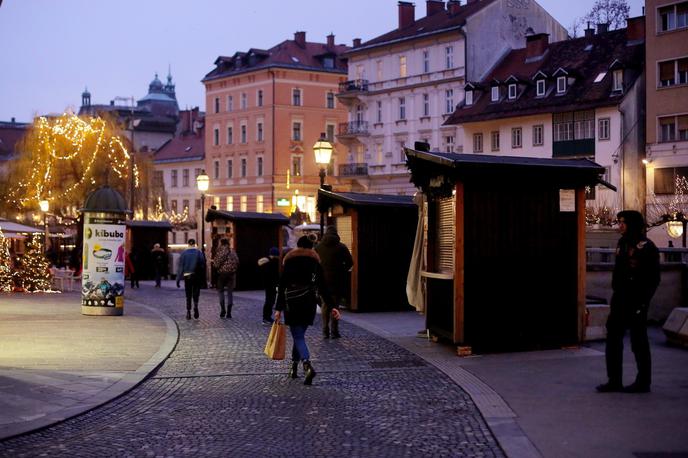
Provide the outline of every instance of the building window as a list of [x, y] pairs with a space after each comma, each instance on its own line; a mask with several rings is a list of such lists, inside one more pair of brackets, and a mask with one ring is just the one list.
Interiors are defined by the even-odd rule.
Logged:
[[610, 118], [600, 118], [598, 121], [598, 140], [610, 140]]
[[171, 170], [171, 187], [178, 187], [178, 170]]
[[172, 212], [177, 213], [178, 211], [178, 201], [176, 200], [171, 200], [170, 204], [170, 208]]
[[446, 69], [450, 69], [454, 67], [454, 55], [453, 50], [454, 52], [453, 46], [449, 46], [445, 47], [445, 64]]
[[334, 109], [335, 107], [335, 96], [333, 92], [328, 92], [326, 96], [326, 107], [329, 109]]
[[247, 196], [243, 195], [241, 196], [240, 197], [240, 211], [242, 212], [246, 212], [247, 210]]
[[660, 130], [659, 140], [660, 142], [681, 141], [688, 141], [688, 115], [684, 115], [680, 116], [671, 116], [659, 118], [659, 124]]
[[195, 211], [200, 211], [201, 207], [201, 199], [195, 199]]
[[500, 150], [500, 132], [498, 131], [492, 131], [491, 134], [491, 151], [495, 152]]
[[240, 165], [240, 174], [241, 178], [246, 178], [247, 176], [247, 158], [241, 158]]
[[229, 179], [233, 178], [233, 161], [234, 160], [230, 159], [228, 160], [227, 161], [227, 178]]
[[243, 123], [240, 127], [240, 139], [242, 144], [248, 143], [247, 142], [247, 126], [244, 124]]
[[542, 125], [534, 125], [533, 128], [533, 139], [532, 137], [533, 146], [542, 146], [544, 143], [544, 126]]
[[213, 179], [219, 179], [220, 175], [220, 163], [218, 160], [214, 160], [216, 161], [213, 161]]
[[215, 146], [219, 145], [219, 128], [214, 128], [213, 133], [213, 143]]
[[334, 58], [330, 56], [327, 56], [323, 58], [323, 64], [324, 68], [329, 69], [333, 69], [334, 67]]
[[227, 196], [226, 205], [226, 210], [229, 211], [233, 211], [234, 207], [233, 206], [233, 196]]
[[471, 90], [469, 90], [465, 92], [465, 102], [466, 106], [470, 106], [473, 105], [473, 91]]
[[397, 143], [399, 150], [398, 148], [399, 154], [399, 162], [402, 163], [406, 161], [405, 148], [405, 141], [400, 141]]
[[292, 127], [292, 140], [297, 141], [301, 141], [302, 139], [301, 122], [293, 122]]
[[220, 109], [220, 99], [216, 97], [215, 99], [214, 97], [214, 113], [219, 113]]
[[241, 109], [247, 109], [248, 107], [248, 97], [246, 93], [242, 93], [241, 96]]
[[424, 50], [422, 55], [423, 57], [423, 73], [429, 73], [430, 71], [430, 55], [428, 50]]
[[613, 76], [613, 85], [612, 90], [616, 92], [619, 91], [623, 91], [623, 70], [619, 69], [615, 69], [612, 74]]
[[559, 76], [557, 79], [557, 94], [562, 94], [566, 92], [567, 86], [567, 78], [564, 76]]
[[588, 139], [594, 139], [595, 135], [594, 128], [594, 110], [587, 110], [585, 111], [558, 113], [553, 114], [553, 142]]
[[188, 187], [189, 185], [189, 169], [183, 169], [182, 172], [182, 187]]
[[[188, 199], [184, 199], [182, 202], [182, 209], [181, 207], [182, 212], [191, 210], [190, 206], [190, 202]], [[201, 207], [199, 205], [199, 207], [197, 209]]]
[[197, 178], [201, 173], [202, 169], [200, 168], [195, 168], [194, 171], [194, 181], [195, 183]]
[[512, 100], [516, 99], [517, 93], [517, 85], [515, 84], [509, 84], [508, 89], [508, 97], [511, 101]]
[[682, 2], [676, 4], [663, 7], [658, 9], [658, 31], [662, 32], [688, 27], [688, 2]]
[[454, 147], [455, 139], [453, 135], [448, 135], [444, 137], [445, 149], [445, 151], [449, 153], [454, 152]]
[[233, 145], [233, 128], [232, 126], [228, 126], [227, 129], [227, 144], [231, 145], [232, 143]]
[[406, 110], [405, 97], [400, 97], [398, 100], [399, 106], [398, 119], [401, 120], [405, 120], [406, 118]]
[[453, 113], [454, 108], [453, 93], [453, 89], [449, 89], [445, 90], [445, 114], [449, 114]]
[[494, 102], [498, 102], [500, 97], [500, 93], [499, 86], [492, 86], [491, 91], [491, 101]]
[[474, 133], [473, 136], [473, 152], [475, 153], [479, 153], [483, 152], [483, 134], [481, 133]]
[[406, 56], [399, 56], [399, 76], [403, 78], [407, 76], [407, 65]]
[[233, 110], [233, 96], [228, 96], [227, 99], [227, 110], [228, 112], [232, 112]]
[[216, 208], [221, 208], [220, 204], [221, 200], [222, 199], [218, 196], [214, 196], [213, 199], [213, 204], [215, 207]]
[[292, 155], [291, 163], [292, 167], [291, 168], [291, 172], [292, 176], [301, 176], [302, 174], [302, 156], [300, 155]]
[[257, 125], [256, 133], [257, 141], [262, 142], [264, 139], [263, 123], [262, 122], [258, 122]]
[[546, 82], [544, 79], [540, 79], [536, 81], [536, 94], [539, 98], [540, 97], [545, 95], [546, 87]]
[[257, 93], [257, 105], [258, 107], [262, 107], [263, 105], [263, 90], [258, 90]]
[[688, 84], [688, 58], [682, 58], [682, 59], [667, 61], [659, 63], [659, 78], [658, 87], [663, 87], [672, 86], [678, 84]]
[[295, 89], [292, 89], [292, 105], [295, 106], [301, 106], [302, 104], [302, 99], [301, 101], [302, 95], [302, 90], [297, 88], [293, 88]]
[[422, 97], [423, 97], [423, 116], [427, 117], [430, 116], [430, 107], [429, 94], [425, 93], [424, 93]]
[[383, 77], [383, 61], [380, 60], [376, 62], [376, 71], [377, 81], [382, 81]]
[[331, 143], [335, 143], [335, 125], [333, 124], [327, 124], [326, 127], [326, 136], [327, 140]]
[[264, 196], [262, 195], [258, 195], [256, 198], [256, 210], [259, 214], [260, 213], [264, 212]]
[[378, 165], [383, 163], [383, 148], [381, 143], [378, 143], [375, 145], [376, 157]]
[[518, 127], [516, 128], [512, 128], [512, 148], [521, 148], [522, 146], [522, 128]]
[[256, 159], [256, 176], [258, 177], [262, 177], [263, 175], [263, 166], [264, 160], [262, 156], [258, 156]]
[[377, 123], [382, 123], [382, 101], [377, 101], [376, 104], [377, 109], [376, 112], [377, 113], [376, 117]]
[[681, 178], [685, 179], [688, 178], [688, 167], [671, 167], [667, 168], [654, 168], [654, 194], [659, 195], [676, 194], [676, 184], [677, 178]]

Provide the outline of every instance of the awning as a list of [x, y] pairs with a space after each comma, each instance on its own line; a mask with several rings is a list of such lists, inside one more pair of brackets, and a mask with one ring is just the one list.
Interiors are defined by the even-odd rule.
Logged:
[[42, 233], [44, 232], [44, 230], [10, 221], [8, 220], [0, 219], [0, 227], [5, 237], [10, 238], [22, 238], [25, 234]]

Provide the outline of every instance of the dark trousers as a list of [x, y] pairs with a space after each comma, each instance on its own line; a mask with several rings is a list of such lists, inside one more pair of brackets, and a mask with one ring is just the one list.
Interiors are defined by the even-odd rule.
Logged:
[[231, 308], [233, 305], [233, 291], [235, 287], [236, 283], [236, 273], [219, 273], [217, 279], [217, 287], [220, 305], [224, 310], [225, 304], [225, 299], [224, 294], [226, 290], [227, 296], [227, 304], [231, 310]]
[[184, 278], [184, 284], [186, 296], [186, 304], [187, 310], [191, 310], [191, 303], [193, 299], [194, 308], [197, 309], [200, 295], [200, 284], [197, 279], [195, 275], [192, 275]]
[[[332, 317], [332, 313], [333, 307], [328, 304], [323, 303], [321, 306], [322, 327], [323, 335], [327, 335], [329, 336], [331, 332], [333, 336], [339, 335], [339, 321]], [[334, 305], [338, 306], [341, 305], [343, 299], [341, 296], [337, 296], [333, 295], [332, 300], [334, 301]]]
[[136, 288], [140, 287], [139, 282], [139, 278], [137, 273], [135, 272], [130, 273], [131, 288], [138, 287]]
[[265, 302], [263, 308], [263, 320], [268, 321], [272, 320], [272, 309], [275, 303], [276, 299], [277, 286], [273, 285], [265, 288]]
[[606, 325], [607, 333], [605, 353], [608, 379], [611, 384], [622, 384], [623, 350], [623, 340], [627, 329], [630, 331], [631, 349], [634, 354], [638, 371], [636, 379], [637, 384], [649, 386], [651, 382], [651, 360], [650, 349], [647, 331], [647, 313], [646, 309], [639, 313], [623, 310], [616, 310], [612, 309]]
[[162, 269], [163, 271], [162, 267], [155, 266], [155, 286], [160, 287], [161, 285]]

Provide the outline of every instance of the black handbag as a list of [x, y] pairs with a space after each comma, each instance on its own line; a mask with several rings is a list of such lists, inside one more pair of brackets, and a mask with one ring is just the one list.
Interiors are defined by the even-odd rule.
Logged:
[[290, 311], [304, 307], [308, 307], [313, 306], [317, 303], [318, 293], [315, 281], [316, 274], [313, 272], [311, 283], [304, 285], [292, 285], [286, 288], [285, 289], [285, 295], [286, 309]]

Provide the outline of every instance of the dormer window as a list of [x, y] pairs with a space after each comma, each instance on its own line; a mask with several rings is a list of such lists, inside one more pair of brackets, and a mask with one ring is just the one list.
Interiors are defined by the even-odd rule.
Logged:
[[473, 105], [473, 91], [471, 90], [469, 90], [465, 92], [465, 102], [466, 106], [470, 106]]
[[517, 85], [512, 83], [513, 84], [509, 84], [508, 89], [508, 96], [509, 100], [513, 100], [516, 99], [517, 95]]
[[619, 92], [623, 91], [623, 70], [621, 69], [617, 69], [613, 71], [613, 83], [612, 90], [615, 92]]
[[557, 94], [562, 94], [566, 92], [567, 88], [567, 78], [564, 76], [559, 76], [557, 79]]
[[491, 100], [492, 102], [496, 102], [499, 101], [500, 95], [499, 86], [492, 86], [491, 91]]
[[324, 68], [331, 69], [335, 68], [334, 67], [334, 58], [332, 57], [325, 57], [323, 60], [323, 64]]
[[546, 83], [544, 79], [540, 79], [536, 81], [536, 96], [541, 97], [545, 95], [546, 87]]

